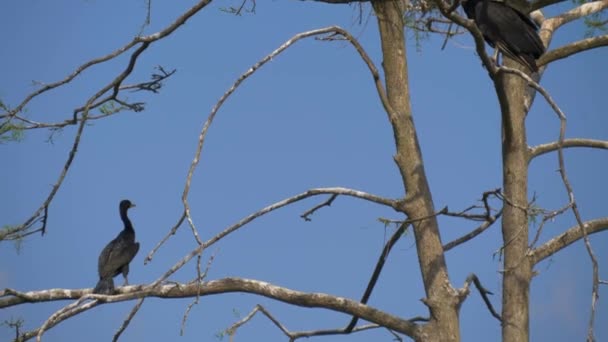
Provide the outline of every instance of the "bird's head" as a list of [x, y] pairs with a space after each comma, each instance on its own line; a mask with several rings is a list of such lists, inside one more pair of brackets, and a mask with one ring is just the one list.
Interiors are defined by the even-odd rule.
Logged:
[[122, 200], [120, 203], [119, 207], [121, 212], [125, 212], [130, 208], [135, 207], [135, 204], [128, 200]]

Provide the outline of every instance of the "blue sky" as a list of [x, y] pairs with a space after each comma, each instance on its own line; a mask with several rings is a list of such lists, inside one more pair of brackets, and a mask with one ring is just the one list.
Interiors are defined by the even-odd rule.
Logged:
[[[119, 200], [128, 198], [138, 205], [130, 213], [141, 248], [131, 266], [130, 281], [135, 284], [151, 282], [195, 246], [190, 231], [185, 225], [158, 253], [152, 263], [144, 267], [143, 258], [179, 218], [185, 176], [194, 155], [198, 134], [212, 106], [241, 73], [296, 33], [337, 24], [354, 34], [380, 68], [381, 60], [376, 23], [368, 5], [363, 8], [363, 25], [358, 24], [359, 7], [335, 6], [296, 1], [258, 2], [256, 14], [237, 17], [221, 12], [221, 6], [238, 5], [237, 1], [211, 4], [171, 36], [147, 49], [127, 83], [146, 81], [157, 64], [177, 71], [158, 95], [128, 93], [129, 100], [147, 102], [145, 112], [125, 113], [86, 126], [77, 158], [50, 209], [47, 235], [28, 238], [18, 254], [10, 243], [0, 243], [0, 286], [26, 290], [94, 287], [98, 252], [122, 229], [117, 210]], [[391, 129], [365, 66], [349, 44], [308, 40], [299, 42], [248, 79], [220, 111], [208, 135], [201, 162], [195, 174], [190, 196], [193, 218], [205, 239], [260, 208], [313, 187], [345, 186], [392, 198], [403, 196], [401, 180], [392, 159], [394, 151]], [[431, 37], [418, 48], [410, 35], [408, 57], [414, 116], [436, 207], [457, 210], [476, 203], [484, 191], [501, 186], [500, 123], [496, 95], [468, 36], [462, 34], [441, 50], [442, 37]], [[342, 196], [305, 222], [298, 216], [324, 199], [307, 200], [259, 219], [205, 253], [216, 255], [208, 279], [236, 276], [268, 281], [297, 290], [323, 292], [356, 299], [361, 296], [385, 240], [391, 234], [377, 218], [402, 219], [394, 211]], [[107, 53], [133, 39], [145, 19], [145, 1], [54, 1], [26, 0], [1, 3], [0, 98], [13, 107], [36, 88], [31, 81], [50, 83], [62, 78], [84, 62]], [[540, 273], [532, 282], [531, 340], [580, 341], [586, 332], [591, 294], [591, 265], [581, 242], [537, 266]], [[0, 224], [20, 224], [40, 205], [58, 176], [76, 132], [72, 126], [55, 135], [51, 144], [48, 131], [28, 131], [23, 142], [0, 145], [5, 164], [0, 170]], [[541, 81], [568, 116], [568, 136], [608, 139], [604, 97], [607, 49], [603, 48], [553, 63]], [[261, 303], [292, 330], [342, 327], [349, 317], [323, 310], [292, 307], [265, 298], [242, 294], [205, 297], [191, 312], [182, 341], [217, 340], [214, 336]], [[395, 246], [369, 304], [406, 318], [426, 314], [413, 239], [409, 233]], [[125, 67], [126, 56], [85, 72], [70, 85], [39, 97], [27, 107], [28, 117], [41, 121], [60, 121]], [[605, 151], [571, 150], [566, 153], [567, 168], [584, 220], [605, 216], [608, 163]], [[498, 224], [477, 239], [447, 253], [451, 281], [459, 288], [472, 271], [496, 294], [491, 301], [500, 307], [500, 262], [492, 256], [501, 244]], [[191, 300], [148, 299], [123, 336], [124, 341], [164, 341], [178, 338], [183, 312]], [[132, 302], [98, 307], [46, 332], [45, 341], [108, 341], [132, 307]], [[536, 194], [538, 205], [555, 210], [568, 201], [557, 170], [557, 158], [553, 153], [531, 162], [529, 196]], [[498, 340], [501, 326], [490, 316], [476, 292], [461, 307], [461, 331], [464, 341]], [[559, 121], [539, 96], [527, 119], [530, 145], [556, 140]], [[0, 312], [0, 320], [23, 316], [28, 331], [39, 326], [52, 313], [69, 302], [18, 306]], [[157, 32], [194, 3], [152, 2], [152, 22], [145, 33]], [[237, 340], [286, 340], [266, 319], [258, 317], [237, 333]], [[474, 223], [440, 218], [444, 243], [473, 229]], [[319, 340], [344, 341], [391, 340], [391, 334], [378, 330], [345, 337], [326, 337]], [[583, 27], [574, 24], [557, 32], [552, 48], [582, 37]], [[543, 242], [575, 223], [569, 214], [545, 227]], [[608, 257], [606, 233], [591, 239], [600, 262]], [[193, 263], [176, 274], [174, 280], [187, 281], [194, 277]], [[597, 323], [597, 340], [608, 339], [608, 326]], [[597, 322], [606, 321], [606, 302], [600, 299]], [[11, 330], [0, 328], [0, 341], [13, 337]], [[569, 7], [565, 4], [554, 7], [553, 12]]]

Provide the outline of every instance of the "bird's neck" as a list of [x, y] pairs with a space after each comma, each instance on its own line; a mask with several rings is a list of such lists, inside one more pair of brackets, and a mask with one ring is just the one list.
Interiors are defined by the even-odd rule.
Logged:
[[124, 225], [124, 230], [133, 232], [134, 230], [131, 222], [127, 215], [126, 211], [120, 213], [121, 219], [123, 221]]

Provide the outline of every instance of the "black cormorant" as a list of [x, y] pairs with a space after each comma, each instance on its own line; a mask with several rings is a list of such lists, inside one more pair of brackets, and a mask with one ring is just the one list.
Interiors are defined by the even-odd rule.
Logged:
[[135, 206], [128, 200], [121, 200], [119, 207], [120, 217], [124, 224], [124, 228], [118, 235], [118, 236], [105, 246], [100, 255], [98, 261], [98, 266], [99, 280], [93, 292], [99, 294], [114, 294], [114, 285], [113, 278], [121, 273], [125, 280], [125, 286], [128, 282], [129, 264], [137, 253], [139, 249], [139, 243], [135, 241], [135, 233], [131, 222], [127, 215], [128, 209]]
[[499, 2], [494, 0], [464, 0], [462, 3], [463, 8], [468, 17], [474, 21], [482, 33], [486, 41], [490, 46], [498, 48], [503, 54], [513, 59], [526, 66], [533, 72], [539, 71], [535, 61], [544, 53], [545, 48], [537, 32], [538, 28], [529, 16], [510, 6], [503, 2]]

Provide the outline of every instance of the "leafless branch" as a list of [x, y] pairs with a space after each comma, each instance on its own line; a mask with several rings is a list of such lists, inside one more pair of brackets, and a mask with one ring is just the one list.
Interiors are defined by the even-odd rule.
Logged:
[[[391, 250], [396, 243], [403, 235], [408, 226], [412, 223], [405, 220], [393, 234], [389, 240], [385, 245], [379, 257], [373, 272], [371, 276], [365, 291], [360, 301], [361, 303], [366, 304], [370, 297], [376, 284], [385, 263]], [[349, 324], [343, 329], [345, 332], [349, 332], [353, 330], [357, 323], [359, 318], [357, 316], [353, 316]]]
[[308, 217], [311, 215], [316, 211], [321, 208], [325, 206], [330, 206], [337, 197], [338, 196], [337, 194], [333, 194], [329, 199], [322, 203], [308, 210], [301, 215], [302, 218], [306, 221], [310, 221], [312, 220]]
[[117, 342], [121, 335], [126, 329], [130, 323], [141, 307], [145, 299], [146, 298], [140, 298], [134, 306], [127, 317], [123, 322], [113, 337], [112, 342]]
[[[579, 138], [571, 138], [569, 139], [565, 139], [562, 143], [562, 148], [571, 148], [578, 147], [589, 148], [604, 149], [608, 149], [608, 141], [604, 140], [600, 140]], [[543, 144], [530, 148], [530, 158], [534, 158], [548, 153], [557, 151], [560, 146], [560, 142], [554, 142]]]
[[496, 311], [488, 298], [488, 294], [493, 296], [493, 293], [485, 288], [483, 286], [478, 278], [475, 274], [470, 274], [467, 278], [464, 285], [462, 289], [459, 290], [461, 303], [467, 297], [470, 291], [469, 288], [471, 283], [473, 282], [485, 303], [492, 316], [502, 323], [502, 319], [500, 315]]
[[493, 225], [496, 221], [496, 220], [502, 216], [502, 208], [498, 213], [488, 218], [488, 220], [484, 222], [476, 228], [470, 232], [466, 234], [443, 245], [443, 250], [448, 251], [459, 245], [460, 245], [474, 238], [480, 234]]
[[[584, 237], [583, 231], [578, 223], [576, 226], [571, 227], [561, 234], [553, 238], [529, 252], [529, 255], [533, 264], [537, 264], [547, 258], [553, 255], [559, 251]], [[608, 230], [608, 217], [607, 217], [597, 219], [584, 222], [585, 229], [588, 235]]]
[[591, 37], [574, 42], [549, 51], [542, 55], [538, 61], [538, 65], [546, 65], [554, 61], [566, 58], [575, 54], [600, 47], [608, 46], [608, 35], [603, 35], [601, 36]]
[[[420, 328], [417, 324], [347, 298], [330, 295], [323, 293], [308, 293], [289, 289], [261, 281], [238, 278], [224, 278], [220, 279], [198, 283], [178, 284], [125, 286], [117, 288], [117, 294], [111, 296], [91, 295], [91, 289], [55, 289], [22, 293], [21, 297], [9, 295], [9, 298], [0, 298], [0, 308], [5, 308], [27, 302], [45, 302], [72, 299], [97, 299], [79, 306], [71, 305], [74, 309], [61, 316], [56, 317], [45, 327], [46, 331], [67, 318], [101, 303], [111, 303], [149, 297], [168, 298], [182, 298], [213, 295], [224, 293], [238, 292], [255, 294], [298, 306], [313, 308], [323, 308], [360, 318], [414, 338], [420, 333]], [[27, 335], [24, 341], [37, 335]], [[8, 290], [13, 294], [18, 291]]]
[[186, 218], [186, 214], [184, 210], [181, 215], [177, 222], [171, 229], [168, 233], [168, 234], [163, 237], [148, 254], [144, 260], [144, 265], [148, 264], [152, 259], [154, 255], [157, 251], [170, 237], [176, 233], [178, 229]]
[[443, 246], [443, 250], [447, 251], [474, 238], [480, 234], [492, 225], [502, 214], [502, 209], [497, 212], [496, 214], [492, 214], [492, 209], [488, 201], [490, 196], [494, 196], [499, 198], [503, 198], [500, 187], [496, 189], [484, 192], [482, 197], [482, 201], [484, 205], [485, 211], [484, 215], [473, 215], [473, 216], [462, 213], [458, 215], [449, 215], [472, 219], [476, 219], [480, 218], [484, 220], [482, 224], [472, 231], [448, 243]]
[[568, 23], [593, 14], [608, 8], [608, 2], [604, 0], [598, 0], [600, 1], [587, 2], [569, 11], [560, 14], [554, 17], [546, 19], [541, 29], [549, 30], [553, 32], [562, 26]]
[[[398, 201], [391, 200], [357, 190], [342, 188], [321, 188], [317, 189], [312, 189], [297, 195], [275, 203], [260, 210], [240, 220], [240, 221], [225, 229], [196, 248], [184, 257], [173, 266], [162, 276], [153, 283], [154, 287], [165, 280], [193, 258], [207, 248], [233, 232], [244, 226], [250, 222], [262, 216], [285, 206], [313, 196], [325, 194], [333, 194], [344, 195], [362, 199], [379, 204], [394, 208], [398, 208]], [[150, 253], [146, 259], [151, 258]]]
[[[302, 331], [298, 331], [292, 332], [287, 328], [265, 308], [258, 303], [251, 312], [243, 318], [224, 331], [230, 336], [230, 341], [233, 341], [235, 335], [238, 329], [239, 328], [251, 320], [257, 312], [261, 312], [265, 316], [284, 334], [289, 338], [289, 341], [294, 341], [301, 338], [307, 338], [315, 336], [321, 336], [345, 334], [351, 333], [351, 332], [346, 333], [343, 329], [330, 329], [324, 330]], [[382, 328], [377, 324], [368, 324], [366, 325], [357, 327], [352, 330], [352, 333], [377, 328]], [[398, 341], [402, 340], [400, 336], [391, 331]]]
[[[208, 261], [205, 269], [203, 273], [201, 273], [200, 263], [201, 259], [201, 254], [199, 254], [197, 260], [197, 278], [190, 283], [195, 283], [199, 284], [205, 279], [208, 272], [215, 257], [215, 253], [211, 255]], [[180, 336], [184, 336], [183, 335], [185, 328], [185, 324], [188, 318], [190, 312], [193, 306], [198, 304], [200, 300], [200, 285], [199, 287], [199, 291], [193, 302], [189, 304], [183, 316], [180, 331]]]
[[547, 222], [562, 214], [568, 210], [572, 208], [572, 203], [568, 203], [563, 207], [556, 210], [551, 211], [547, 211], [543, 210], [543, 218], [532, 241], [529, 245], [529, 248], [533, 248], [537, 242], [540, 237], [543, 228], [546, 223]]
[[[404, 220], [385, 245], [379, 257], [373, 272], [371, 276], [365, 291], [360, 301], [363, 304], [367, 304], [368, 301], [378, 280], [389, 254], [396, 243], [403, 235], [409, 225], [426, 220], [439, 215], [445, 214], [447, 211], [447, 207], [444, 207], [443, 209], [429, 216], [415, 219]], [[354, 329], [358, 321], [359, 317], [353, 316], [348, 325], [343, 329], [344, 333], [349, 333]]]

